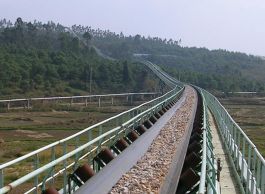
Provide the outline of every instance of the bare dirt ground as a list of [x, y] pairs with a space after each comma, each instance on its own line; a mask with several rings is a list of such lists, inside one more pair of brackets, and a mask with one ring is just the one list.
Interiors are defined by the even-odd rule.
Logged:
[[264, 98], [256, 97], [229, 97], [231, 98], [221, 99], [221, 103], [225, 106], [233, 118], [239, 125], [244, 131], [255, 145], [256, 145], [258, 149], [265, 158], [265, 104], [265, 100]]
[[0, 114], [0, 163], [6, 162], [53, 142], [67, 137], [85, 128], [130, 108], [132, 106], [114, 106], [112, 107], [104, 107], [100, 109], [94, 108], [77, 111], [58, 111], [54, 110], [50, 111], [27, 111], [19, 110], [1, 113]]

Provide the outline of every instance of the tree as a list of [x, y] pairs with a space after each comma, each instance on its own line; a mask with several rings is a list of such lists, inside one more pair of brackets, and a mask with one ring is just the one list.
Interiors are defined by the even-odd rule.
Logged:
[[17, 19], [15, 23], [16, 28], [22, 28], [23, 24], [22, 18], [20, 17], [18, 18]]
[[83, 38], [85, 38], [87, 46], [89, 46], [90, 42], [92, 38], [92, 35], [87, 31], [83, 34]]

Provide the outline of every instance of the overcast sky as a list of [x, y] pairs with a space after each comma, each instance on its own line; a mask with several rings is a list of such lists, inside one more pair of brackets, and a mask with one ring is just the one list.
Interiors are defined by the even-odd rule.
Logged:
[[206, 47], [210, 49], [216, 49], [220, 48], [235, 51], [239, 51], [257, 55], [265, 56], [265, 0], [0, 0], [0, 17], [9, 19], [13, 21], [18, 17], [22, 17], [24, 21], [33, 21], [34, 19], [45, 22], [51, 20], [62, 24], [68, 26], [75, 24], [80, 24], [90, 26], [94, 28], [108, 29], [117, 32], [121, 32], [132, 35], [139, 34], [147, 36], [158, 36], [162, 38], [182, 39], [182, 45], [187, 46]]

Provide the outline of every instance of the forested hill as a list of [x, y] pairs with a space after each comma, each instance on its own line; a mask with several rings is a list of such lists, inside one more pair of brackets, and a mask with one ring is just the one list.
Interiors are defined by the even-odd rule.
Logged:
[[[14, 24], [5, 20], [0, 20], [0, 96], [12, 96], [16, 94], [35, 96], [41, 96], [79, 94], [86, 94], [89, 90], [90, 73], [92, 68], [92, 93], [139, 91], [148, 90], [152, 91], [156, 89], [157, 81], [153, 75], [147, 69], [141, 65], [133, 62], [135, 58], [135, 54], [147, 54], [143, 56], [151, 61], [163, 66], [164, 69], [177, 77], [182, 81], [195, 84], [210, 90], [233, 91], [264, 91], [265, 75], [265, 61], [258, 57], [248, 55], [241, 53], [230, 52], [223, 50], [217, 50], [211, 51], [204, 48], [190, 48], [181, 46], [181, 41], [168, 40], [155, 37], [144, 37], [140, 35], [132, 36], [126, 36], [121, 33], [117, 34], [106, 30], [94, 29], [87, 27], [74, 25], [70, 29], [58, 24], [51, 22], [46, 23], [36, 22], [24, 22], [19, 17]], [[111, 60], [105, 59], [96, 53], [96, 49], [108, 56], [119, 60]]]
[[122, 33], [119, 34], [99, 29], [95, 30], [89, 27], [77, 26], [72, 26], [73, 31], [81, 35], [87, 32], [93, 37], [91, 41], [95, 45], [105, 54], [114, 58], [127, 59], [133, 57], [133, 54], [144, 54], [145, 58], [160, 65], [164, 66], [165, 70], [175, 75], [185, 82], [192, 83], [211, 90], [232, 91], [264, 91], [265, 87], [265, 60], [259, 57], [237, 52], [231, 52], [224, 50], [213, 50], [211, 51], [205, 48], [185, 47], [180, 46], [181, 44], [181, 40], [176, 41], [171, 39], [168, 40], [157, 37], [145, 37], [140, 35], [132, 36], [126, 36]]
[[160, 65], [163, 65], [168, 72], [173, 73], [183, 81], [188, 83], [192, 83], [211, 90], [232, 91], [264, 91], [265, 79], [265, 60], [260, 58], [242, 53], [230, 52], [223, 50], [215, 50], [211, 51], [205, 48], [197, 48], [181, 47], [178, 41], [167, 40], [158, 38], [143, 37], [139, 35], [132, 37], [125, 37], [122, 35], [117, 35], [109, 33], [101, 38], [101, 34], [94, 33], [94, 44], [99, 48], [110, 56], [124, 58], [132, 56], [132, 53], [152, 54], [146, 56], [147, 59]]
[[22, 96], [26, 97], [31, 96], [79, 95], [88, 94], [90, 89], [90, 78], [92, 78], [91, 93], [95, 94], [104, 93], [134, 92], [141, 91], [155, 91], [157, 88], [156, 77], [140, 64], [134, 63], [128, 60], [120, 60], [112, 61], [101, 57], [97, 55], [90, 42], [86, 45], [76, 37], [70, 33], [61, 25], [52, 23], [44, 24], [39, 22], [31, 23], [24, 22], [19, 17], [16, 22], [13, 24], [4, 20], [0, 21], [0, 94], [1, 98], [12, 98]]

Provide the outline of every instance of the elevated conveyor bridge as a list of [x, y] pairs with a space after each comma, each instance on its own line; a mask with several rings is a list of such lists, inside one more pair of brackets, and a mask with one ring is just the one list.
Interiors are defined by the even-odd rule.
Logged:
[[[121, 158], [128, 158], [125, 153], [132, 155], [133, 147], [138, 147], [140, 141], [144, 146], [143, 137], [147, 138], [151, 142], [159, 132], [160, 128], [169, 120], [185, 98], [184, 94], [185, 88], [190, 87], [170, 76], [153, 63], [144, 60], [140, 61], [153, 71], [165, 84], [171, 88], [168, 92], [154, 99], [87, 128], [69, 137], [53, 143], [6, 163], [0, 165], [0, 193], [80, 193], [87, 193], [91, 181], [98, 185], [104, 177], [104, 172], [109, 172], [106, 176], [112, 176], [111, 166], [118, 165], [118, 161], [122, 162]], [[197, 104], [193, 110], [192, 122], [190, 122], [179, 147], [180, 151], [176, 151], [171, 162], [169, 170], [165, 179], [159, 189], [159, 193], [212, 193], [217, 194], [221, 193], [219, 176], [220, 164], [214, 153], [214, 149], [208, 115], [210, 111], [214, 118], [233, 167], [233, 172], [237, 178], [237, 182], [242, 193], [265, 194], [265, 162], [259, 151], [216, 98], [208, 92], [196, 86], [192, 86], [197, 92]], [[25, 168], [25, 173], [14, 179], [8, 178], [8, 172], [17, 168]], [[106, 191], [110, 191], [114, 183], [106, 182]], [[96, 189], [89, 192], [98, 193]], [[120, 174], [114, 176], [122, 176], [123, 170]], [[132, 167], [128, 166], [126, 171]]]

